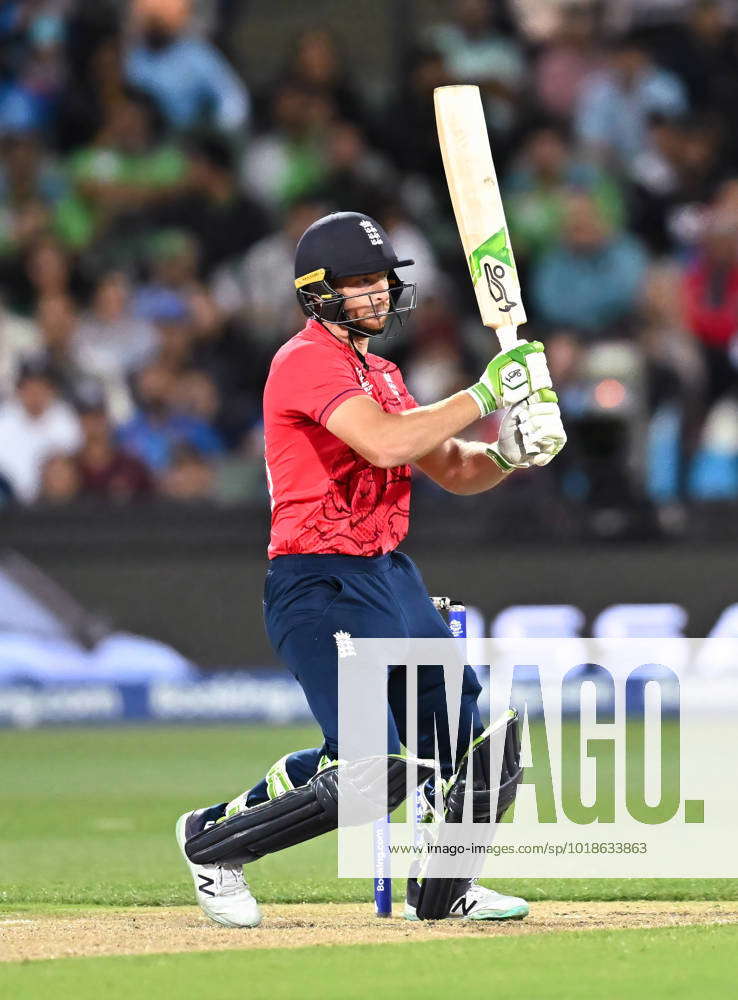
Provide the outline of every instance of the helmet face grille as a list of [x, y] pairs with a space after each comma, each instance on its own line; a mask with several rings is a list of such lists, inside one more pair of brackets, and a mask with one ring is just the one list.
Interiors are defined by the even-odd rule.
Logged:
[[[415, 308], [417, 299], [417, 289], [415, 283], [402, 282], [390, 271], [389, 278], [389, 301], [387, 309], [379, 309], [373, 298], [380, 293], [363, 291], [348, 295], [344, 295], [332, 287], [326, 279], [306, 285], [297, 290], [297, 297], [304, 314], [319, 321], [331, 323], [342, 327], [360, 336], [370, 337], [388, 333], [395, 318], [403, 325], [407, 315]], [[387, 319], [382, 330], [369, 331], [358, 325], [359, 321], [346, 315], [346, 304], [360, 298], [370, 300], [374, 319]], [[405, 301], [400, 303], [405, 294]]]

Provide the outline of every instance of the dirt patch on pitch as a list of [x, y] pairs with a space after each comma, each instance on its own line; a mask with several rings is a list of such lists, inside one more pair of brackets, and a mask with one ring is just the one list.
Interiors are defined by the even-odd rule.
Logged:
[[76, 910], [34, 915], [31, 911], [0, 913], [0, 960], [6, 961], [104, 955], [142, 954], [260, 948], [274, 948], [419, 941], [458, 937], [499, 937], [563, 931], [675, 926], [694, 924], [738, 923], [738, 902], [595, 902], [591, 903], [541, 902], [532, 905], [530, 916], [522, 921], [490, 922], [440, 921], [414, 924], [398, 916], [390, 920], [377, 920], [369, 904], [300, 904], [264, 906], [264, 923], [257, 929], [230, 930], [209, 922], [195, 907]]

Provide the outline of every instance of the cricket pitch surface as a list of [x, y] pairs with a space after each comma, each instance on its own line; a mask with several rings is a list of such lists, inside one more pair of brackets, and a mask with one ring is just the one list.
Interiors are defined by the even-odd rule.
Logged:
[[241, 930], [220, 927], [207, 920], [195, 906], [114, 908], [61, 906], [40, 912], [31, 906], [0, 910], [0, 961], [12, 962], [73, 957], [217, 951], [339, 945], [416, 942], [452, 938], [513, 937], [568, 931], [671, 927], [738, 923], [738, 902], [656, 901], [598, 902], [541, 901], [532, 905], [530, 916], [521, 921], [481, 922], [450, 920], [421, 923], [402, 919], [402, 904], [396, 903], [393, 919], [376, 919], [371, 905], [357, 903], [265, 905], [261, 927]]

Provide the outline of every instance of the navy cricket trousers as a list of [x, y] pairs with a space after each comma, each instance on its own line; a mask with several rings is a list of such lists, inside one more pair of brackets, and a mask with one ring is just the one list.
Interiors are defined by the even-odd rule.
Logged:
[[[355, 638], [448, 638], [451, 634], [442, 616], [434, 607], [418, 569], [408, 556], [397, 551], [377, 557], [313, 554], [280, 556], [271, 561], [267, 575], [264, 596], [264, 615], [267, 634], [274, 649], [303, 688], [312, 712], [324, 735], [323, 747], [290, 755], [286, 762], [289, 776], [294, 784], [303, 784], [315, 771], [322, 754], [336, 758], [338, 745], [338, 662], [335, 633], [344, 630]], [[446, 695], [441, 667], [421, 670], [418, 680], [418, 732], [420, 756], [435, 756], [434, 719], [446, 714]], [[404, 667], [393, 668], [388, 681], [388, 716], [389, 752], [398, 752], [405, 736], [406, 700]], [[466, 750], [470, 730], [475, 737], [483, 731], [477, 703], [481, 687], [473, 670], [467, 666], [464, 673], [459, 724], [459, 742], [453, 757]], [[455, 770], [449, 747], [439, 746], [443, 776], [449, 775]], [[249, 793], [249, 805], [266, 798], [263, 781]]]

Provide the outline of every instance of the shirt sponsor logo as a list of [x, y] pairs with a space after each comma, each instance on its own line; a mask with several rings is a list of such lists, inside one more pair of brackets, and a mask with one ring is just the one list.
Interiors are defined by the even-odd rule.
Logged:
[[390, 372], [384, 372], [383, 375], [386, 382], [397, 400], [401, 400], [401, 394], [399, 389], [395, 383]]
[[361, 387], [368, 395], [372, 396], [373, 392], [373, 386], [366, 376], [364, 370], [358, 364], [355, 368]]

